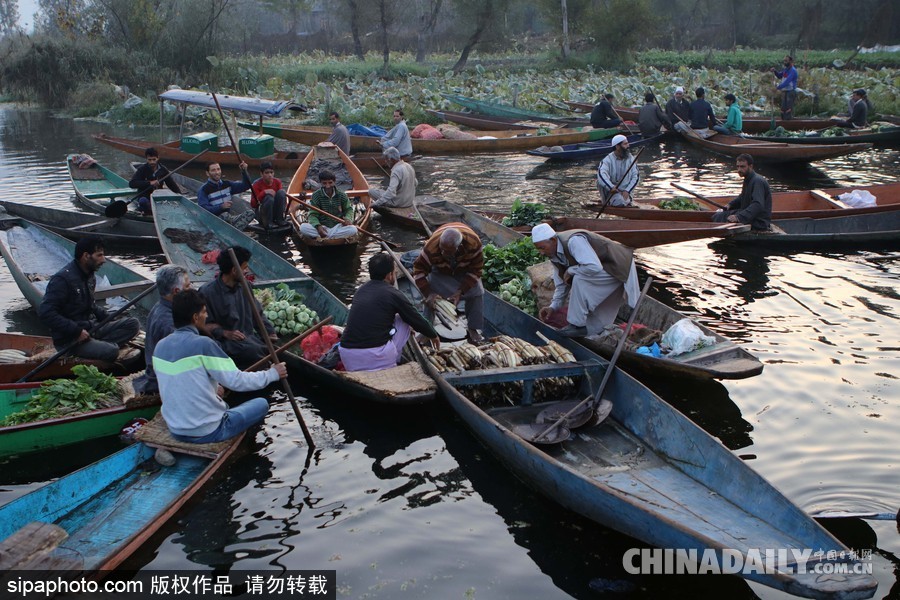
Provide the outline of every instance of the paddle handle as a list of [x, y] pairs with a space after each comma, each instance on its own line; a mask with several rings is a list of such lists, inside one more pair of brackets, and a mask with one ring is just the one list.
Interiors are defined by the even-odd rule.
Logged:
[[[304, 201], [298, 197], [291, 194], [287, 194], [287, 198], [309, 209], [329, 217], [343, 224], [348, 224], [347, 220], [338, 217], [322, 209]], [[397, 244], [392, 243], [369, 231], [357, 226], [357, 230], [377, 240], [393, 247], [397, 247]], [[296, 218], [292, 214], [291, 217], [292, 221], [297, 222]]]
[[[157, 288], [152, 283], [149, 287], [116, 311], [112, 313], [89, 329], [87, 333], [92, 334], [111, 321], [120, 315], [126, 310], [151, 293]], [[76, 339], [55, 354], [44, 361], [19, 379], [16, 383], [21, 383], [25, 382], [31, 377], [75, 348], [80, 342]]]
[[[266, 345], [268, 350], [270, 359], [275, 363], [280, 362], [274, 345], [268, 334], [263, 318], [249, 285], [244, 275], [239, 262], [232, 247], [228, 247], [228, 253], [232, 262], [232, 269], [236, 273], [244, 294], [253, 314], [260, 337]], [[281, 379], [283, 388], [290, 402], [310, 450], [316, 447], [302, 415], [287, 378]]]
[[610, 105], [615, 115], [620, 119], [622, 124], [625, 128], [629, 135], [633, 135], [633, 132], [627, 124], [624, 118], [623, 119], [617, 110], [611, 103]]
[[[635, 165], [637, 160], [646, 147], [647, 146], [642, 146], [638, 151], [622, 176], [613, 189], [617, 190], [624, 180], [630, 171]], [[610, 190], [610, 194], [604, 201], [595, 218], [599, 218], [611, 200], [612, 196], [612, 190]]]
[[[214, 92], [210, 92], [211, 95], [230, 141], [233, 150], [239, 162], [239, 164], [245, 162], [240, 154], [238, 146], [235, 142], [235, 140], [227, 123], [224, 113]], [[257, 202], [256, 194], [251, 184], [249, 191], [254, 202]]]
[[675, 182], [671, 182], [672, 186], [678, 189], [696, 197], [706, 203], [720, 209], [726, 210], [727, 207], [716, 202], [698, 193]]
[[543, 438], [551, 431], [562, 424], [569, 416], [577, 411], [587, 402], [592, 402], [592, 409], [596, 408], [602, 398], [602, 394], [613, 372], [616, 363], [620, 354], [623, 349], [639, 308], [653, 281], [652, 277], [648, 277], [636, 303], [630, 315], [625, 329], [622, 336], [619, 340], [613, 355], [608, 364], [598, 390], [593, 397], [588, 397], [580, 402], [534, 438], [534, 440], [539, 440]]

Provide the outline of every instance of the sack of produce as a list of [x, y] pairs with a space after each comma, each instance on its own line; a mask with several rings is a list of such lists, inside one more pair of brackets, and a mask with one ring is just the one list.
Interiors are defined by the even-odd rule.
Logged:
[[443, 135], [444, 139], [463, 140], [476, 139], [476, 136], [468, 132], [461, 131], [455, 126], [448, 124], [441, 124], [436, 127]]
[[439, 130], [431, 125], [423, 123], [416, 126], [410, 134], [411, 137], [417, 139], [425, 139], [429, 140], [442, 139], [444, 136]]

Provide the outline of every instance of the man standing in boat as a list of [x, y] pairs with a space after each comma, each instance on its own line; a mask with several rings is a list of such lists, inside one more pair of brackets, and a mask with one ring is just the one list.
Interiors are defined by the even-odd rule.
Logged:
[[346, 327], [341, 338], [339, 349], [342, 362], [347, 371], [373, 371], [387, 369], [397, 365], [412, 328], [430, 340], [435, 349], [439, 349], [440, 341], [432, 323], [420, 314], [407, 297], [394, 286], [396, 278], [394, 260], [386, 253], [378, 253], [370, 259], [368, 265], [370, 280], [359, 288], [353, 298]]
[[333, 143], [346, 154], [350, 155], [350, 135], [347, 127], [341, 123], [339, 114], [336, 112], [331, 112], [329, 117], [333, 130], [331, 134], [326, 141]]
[[145, 358], [146, 368], [144, 374], [134, 380], [133, 385], [135, 392], [139, 394], [153, 394], [159, 392], [158, 382], [153, 369], [153, 355], [157, 344], [175, 330], [172, 314], [172, 302], [176, 294], [191, 288], [191, 283], [189, 273], [184, 267], [177, 265], [165, 265], [157, 272], [156, 285], [160, 298], [158, 302], [153, 306], [148, 315], [145, 337]]
[[626, 207], [634, 204], [632, 194], [640, 180], [639, 171], [632, 163], [633, 159], [629, 151], [629, 143], [627, 137], [623, 135], [617, 135], [610, 141], [614, 151], [605, 156], [598, 167], [597, 176], [597, 184], [605, 202], [612, 206]]
[[735, 159], [738, 173], [743, 179], [741, 193], [727, 205], [725, 209], [719, 209], [713, 216], [713, 221], [721, 223], [735, 223], [750, 224], [752, 232], [767, 232], [771, 230], [772, 207], [772, 197], [769, 185], [766, 179], [755, 172], [753, 166], [754, 162], [752, 157], [748, 154], [741, 154]]
[[412, 153], [412, 144], [409, 130], [404, 118], [404, 112], [400, 109], [395, 109], [393, 115], [394, 127], [388, 131], [386, 135], [380, 138], [380, 142], [384, 150], [392, 147], [397, 149], [401, 157], [409, 157]]
[[223, 441], [234, 437], [263, 420], [270, 406], [265, 398], [254, 398], [231, 409], [219, 396], [217, 386], [236, 391], [251, 391], [260, 389], [287, 376], [286, 364], [278, 363], [264, 371], [241, 372], [232, 360], [215, 342], [198, 333], [206, 327], [207, 311], [206, 302], [202, 294], [190, 289], [177, 294], [172, 301], [172, 315], [175, 331], [156, 346], [153, 363], [157, 376], [162, 404], [161, 412], [172, 435], [180, 441], [191, 443], [209, 443]]
[[239, 166], [242, 174], [242, 182], [233, 182], [222, 178], [222, 171], [220, 163], [210, 163], [207, 167], [208, 180], [200, 189], [197, 194], [198, 205], [229, 223], [237, 229], [242, 230], [250, 224], [256, 217], [256, 213], [239, 198], [232, 197], [251, 189], [252, 184], [247, 169], [247, 163], [241, 162]]
[[139, 190], [138, 206], [141, 213], [149, 216], [152, 212], [151, 194], [165, 185], [174, 193], [179, 195], [183, 193], [180, 188], [170, 175], [169, 170], [159, 162], [158, 150], [154, 147], [149, 147], [144, 151], [146, 163], [137, 168], [129, 183], [129, 187]]
[[369, 194], [374, 200], [373, 207], [406, 208], [413, 208], [417, 182], [413, 166], [401, 159], [399, 151], [395, 148], [387, 148], [383, 153], [390, 167], [390, 180], [387, 190], [375, 189], [370, 189]]
[[440, 296], [455, 304], [465, 299], [465, 312], [467, 319], [469, 340], [476, 344], [483, 342], [481, 333], [484, 323], [483, 309], [484, 295], [482, 276], [484, 261], [481, 241], [477, 233], [465, 224], [453, 222], [445, 224], [437, 228], [428, 240], [413, 266], [413, 280], [425, 298], [426, 317], [433, 317], [434, 303]]
[[568, 300], [567, 318], [568, 324], [559, 330], [560, 334], [570, 337], [580, 337], [597, 334], [613, 323], [623, 302], [627, 300], [629, 306], [634, 307], [639, 295], [638, 281], [633, 258], [633, 250], [598, 234], [584, 230], [570, 230], [557, 233], [549, 224], [543, 223], [532, 228], [532, 241], [540, 252], [551, 260], [554, 267], [553, 278], [555, 289], [550, 305], [541, 309], [539, 315], [541, 320], [548, 321], [555, 310], [561, 310]]
[[106, 317], [107, 313], [95, 304], [96, 273], [105, 262], [105, 251], [102, 241], [96, 237], [86, 237], [76, 243], [73, 261], [51, 277], [37, 313], [43, 323], [50, 329], [54, 345], [59, 350], [77, 341], [73, 354], [78, 357], [112, 362], [118, 358], [120, 348], [135, 337], [140, 332], [140, 323], [135, 317], [122, 317], [109, 322], [91, 334], [89, 330]]
[[[238, 266], [233, 264], [227, 249], [222, 250], [216, 259], [220, 274], [214, 279], [204, 284], [200, 289], [206, 302], [209, 321], [203, 329], [208, 335], [217, 341], [222, 349], [241, 368], [246, 368], [269, 354], [267, 346], [256, 330], [254, 316], [254, 309], [243, 294], [240, 286], [238, 269], [246, 273], [249, 269], [249, 261], [252, 255], [249, 250], [241, 246], [234, 246], [234, 252], [239, 262]], [[266, 334], [273, 340], [277, 339], [273, 325], [263, 316], [266, 328]], [[254, 300], [257, 310], [263, 310], [258, 302]]]
[[287, 197], [281, 180], [274, 176], [274, 168], [271, 162], [265, 161], [260, 164], [261, 177], [254, 182], [252, 186], [253, 192], [251, 200], [251, 208], [255, 211], [256, 219], [263, 228], [268, 229], [286, 225], [285, 214]]
[[782, 80], [776, 84], [776, 91], [782, 91], [781, 114], [781, 120], [788, 120], [793, 119], [793, 109], [796, 99], [798, 80], [798, 72], [793, 63], [793, 57], [787, 54], [783, 60], [783, 68], [779, 70], [774, 68], [772, 69], [773, 75]]

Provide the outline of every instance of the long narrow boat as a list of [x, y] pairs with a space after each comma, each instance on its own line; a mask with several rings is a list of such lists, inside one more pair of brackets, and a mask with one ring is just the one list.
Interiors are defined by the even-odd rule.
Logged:
[[442, 94], [443, 97], [451, 102], [464, 107], [475, 113], [489, 116], [531, 120], [536, 120], [562, 124], [574, 124], [578, 126], [589, 126], [590, 122], [586, 119], [575, 119], [538, 111], [525, 109], [502, 103], [480, 100], [453, 94]]
[[[0, 332], [0, 351], [12, 350], [21, 355], [22, 359], [15, 359], [10, 352], [0, 364], [0, 384], [12, 384], [20, 379], [56, 352], [51, 338], [46, 336], [37, 336], [6, 332]], [[61, 357], [31, 377], [32, 380], [38, 380], [71, 376], [72, 367], [79, 364], [93, 365], [103, 372], [123, 373], [138, 362], [141, 357], [140, 351], [130, 347], [127, 352], [121, 353], [116, 363], [68, 356]]]
[[[160, 159], [168, 163], [179, 164], [187, 162], [194, 155], [180, 149], [180, 142], [156, 143], [148, 141], [115, 137], [104, 134], [94, 134], [94, 139], [109, 146], [142, 158], [146, 149], [151, 146], [158, 150]], [[261, 158], [242, 157], [249, 166], [257, 169], [262, 162], [271, 162], [277, 172], [294, 172], [306, 158], [306, 152], [278, 151], [273, 155]], [[231, 145], [224, 145], [215, 152], [208, 152], [193, 163], [199, 166], [214, 163], [235, 168], [240, 164]], [[354, 153], [354, 159], [362, 169], [379, 171], [388, 166], [380, 151], [371, 153]], [[251, 127], [257, 129], [256, 124]]]
[[152, 223], [130, 219], [110, 219], [93, 214], [51, 208], [38, 205], [22, 204], [0, 200], [0, 205], [9, 215], [22, 218], [38, 224], [49, 230], [75, 241], [87, 235], [98, 235], [109, 245], [136, 247], [153, 250], [159, 250], [159, 243]]
[[[124, 200], [132, 198], [137, 194], [137, 190], [129, 187], [129, 181], [113, 171], [96, 162], [85, 168], [80, 168], [73, 159], [79, 155], [68, 155], [66, 159], [67, 167], [71, 182], [75, 192], [76, 200], [85, 208], [95, 213], [104, 214], [105, 210], [109, 203], [118, 199]], [[152, 218], [130, 210], [125, 214], [125, 219], [152, 224]]]
[[573, 119], [564, 124], [539, 120], [525, 120], [518, 118], [485, 115], [480, 113], [449, 111], [425, 109], [427, 113], [444, 121], [466, 126], [473, 129], [486, 131], [497, 130], [501, 131], [508, 130], [534, 131], [540, 129], [557, 129], [565, 127], [581, 127], [589, 125], [588, 121]]
[[735, 244], [777, 247], [791, 247], [807, 245], [824, 245], [830, 247], [841, 245], [849, 246], [888, 245], [894, 246], [900, 243], [900, 210], [891, 212], [841, 216], [814, 219], [806, 218], [777, 220], [772, 223], [781, 230], [774, 233], [757, 234], [750, 232], [735, 236], [728, 241]]
[[794, 162], [808, 162], [837, 157], [869, 149], [873, 146], [869, 143], [850, 144], [811, 145], [763, 142], [742, 137], [711, 132], [706, 138], [693, 129], [678, 123], [675, 128], [683, 138], [692, 144], [723, 155], [734, 156], [744, 153], [751, 155], [755, 161]]
[[[618, 133], [618, 129], [587, 129], [582, 131], [566, 130], [545, 135], [538, 135], [520, 130], [496, 131], [469, 131], [477, 139], [411, 139], [413, 151], [422, 154], [486, 153], [520, 151], [546, 145], [559, 145], [599, 140], [609, 138]], [[313, 146], [326, 140], [332, 133], [331, 127], [311, 126], [298, 127], [267, 123], [261, 127], [264, 133], [306, 145]], [[377, 137], [350, 135], [352, 150], [379, 151], [381, 146]], [[260, 129], [257, 124], [239, 121], [238, 124], [249, 129]]]
[[[549, 161], [571, 161], [602, 156], [611, 153], [614, 149], [611, 144], [611, 139], [598, 141], [551, 147], [543, 147], [526, 151], [530, 155], [545, 158]], [[657, 134], [646, 138], [640, 134], [627, 136], [630, 147], [637, 147], [657, 142], [662, 138], [662, 134]]]
[[[251, 251], [250, 268], [254, 274], [256, 287], [274, 286], [283, 283], [304, 297], [304, 303], [321, 317], [332, 316], [334, 325], [344, 326], [350, 310], [322, 285], [258, 242], [180, 196], [153, 197], [154, 212], [164, 253], [170, 263], [186, 266], [196, 284], [211, 280], [216, 276], [217, 266], [202, 261], [206, 252], [240, 244]], [[416, 404], [433, 400], [435, 393], [435, 385], [421, 370], [411, 364], [373, 373], [349, 373], [326, 369], [305, 359], [293, 351], [287, 351], [282, 355], [289, 367], [302, 375], [306, 381], [318, 381], [351, 395], [375, 402], [395, 404]], [[170, 237], [174, 228], [189, 233], [189, 237], [181, 234]], [[208, 240], [207, 245], [202, 246], [202, 240]]]
[[[353, 216], [344, 219], [361, 229], [367, 229], [372, 215], [371, 198], [368, 193], [369, 184], [355, 163], [340, 148], [329, 142], [323, 142], [315, 146], [293, 176], [287, 188], [288, 194], [295, 196], [311, 195], [304, 186], [314, 159], [332, 160], [337, 164], [343, 165], [350, 177], [352, 184], [351, 195], [351, 202], [353, 206]], [[299, 220], [294, 225], [294, 234], [297, 240], [310, 248], [351, 248], [355, 249], [364, 235], [360, 233], [345, 238], [331, 238], [311, 237], [302, 234], [299, 229]], [[308, 210], [297, 213], [304, 221], [308, 220]]]
[[[758, 375], [763, 369], [763, 365], [756, 357], [739, 346], [696, 321], [691, 321], [706, 335], [714, 338], [714, 345], [673, 357], [664, 356], [656, 358], [637, 352], [637, 347], [626, 347], [620, 357], [620, 365], [633, 374], [643, 377], [654, 377], [660, 373], [705, 379], [740, 379]], [[494, 221], [462, 207], [437, 199], [427, 203], [417, 203], [418, 212], [430, 231], [443, 223], [455, 221], [466, 223], [478, 233], [484, 243], [492, 243], [499, 248], [522, 238], [521, 234]], [[676, 322], [687, 317], [681, 313], [647, 296], [636, 317], [636, 323], [664, 332]], [[606, 357], [612, 356], [615, 346], [615, 340], [599, 336], [580, 338], [582, 344]], [[625, 308], [617, 320], [623, 323], [628, 320]], [[561, 222], [554, 227], [559, 231], [567, 229]]]
[[[75, 243], [28, 221], [17, 218], [7, 218], [2, 221], [3, 226], [0, 230], [0, 250], [14, 279], [25, 297], [37, 311], [51, 276], [73, 260]], [[98, 300], [111, 297], [136, 295], [154, 283], [124, 266], [108, 258], [96, 274], [99, 281], [94, 295]], [[155, 301], [152, 294], [142, 300], [141, 305], [148, 310]]]
[[[518, 406], [472, 401], [472, 393], [477, 387], [499, 383], [518, 384], [539, 378], [571, 376], [574, 382], [572, 394], [555, 400], [582, 400], [596, 392], [608, 364], [590, 350], [562, 337], [547, 326], [489, 294], [485, 296], [485, 336], [506, 334], [540, 346], [539, 333], [566, 348], [578, 362], [442, 373], [419, 353], [420, 364], [437, 380], [440, 393], [475, 436], [501, 463], [527, 484], [572, 511], [657, 548], [677, 550], [692, 564], [706, 564], [706, 558], [721, 566], [733, 552], [744, 561], [765, 549], [823, 549], [819, 574], [813, 573], [813, 563], [807, 563], [807, 572], [794, 572], [794, 561], [776, 570], [770, 565], [742, 571], [741, 576], [798, 595], [817, 598], [869, 598], [878, 586], [872, 575], [851, 574], [865, 566], [836, 556], [848, 556], [846, 547], [717, 440], [617, 367], [612, 374], [602, 396], [613, 404], [608, 418], [598, 423], [596, 417], [572, 433], [562, 432], [560, 444], [535, 446], [516, 434], [518, 425], [538, 432], [549, 425], [533, 427], [544, 410], [558, 410], [559, 401], [533, 401], [526, 390]], [[823, 573], [848, 566], [850, 575], [836, 577]]]
[[101, 460], [43, 486], [0, 507], [0, 540], [6, 539], [32, 522], [52, 523], [62, 528], [69, 536], [45, 557], [46, 562], [31, 568], [91, 574], [114, 569], [136, 551], [180, 509], [226, 462], [236, 451], [245, 435], [240, 435], [220, 445], [217, 452], [201, 456], [178, 453], [174, 466], [161, 468], [153, 463], [154, 449], [143, 443], [136, 443]]
[[[777, 192], [772, 194], [773, 208], [772, 219], [777, 222], [785, 219], [808, 218], [814, 219], [887, 212], [900, 210], [900, 183], [791, 192]], [[705, 206], [702, 201], [696, 201], [701, 210], [682, 210], [658, 209], [661, 200], [639, 200], [638, 204], [643, 208], [606, 207], [605, 213], [630, 219], [681, 221], [711, 221], [716, 209], [714, 205]], [[854, 190], [867, 191], [876, 197], [876, 206], [861, 208], [852, 208], [841, 202], [837, 197]], [[735, 196], [716, 196], [708, 198], [717, 204], [727, 205]], [[594, 211], [600, 207], [599, 203], [585, 203], [581, 205]]]
[[787, 136], [783, 137], [759, 135], [745, 136], [750, 139], [769, 142], [780, 142], [802, 144], [843, 144], [867, 142], [876, 143], [889, 143], [900, 141], [900, 125], [891, 127], [882, 127], [876, 131], [869, 128], [855, 130], [851, 129], [844, 129], [845, 135], [829, 136], [824, 136], [821, 131], [811, 131], [796, 137]]
[[[61, 447], [82, 441], [115, 435], [131, 420], [139, 417], [149, 419], [158, 412], [160, 401], [158, 396], [136, 399], [131, 388], [121, 404], [78, 414], [7, 426], [0, 426], [0, 459], [42, 450]], [[0, 420], [25, 409], [32, 397], [41, 387], [41, 383], [0, 384]], [[131, 386], [125, 383], [126, 391]]]

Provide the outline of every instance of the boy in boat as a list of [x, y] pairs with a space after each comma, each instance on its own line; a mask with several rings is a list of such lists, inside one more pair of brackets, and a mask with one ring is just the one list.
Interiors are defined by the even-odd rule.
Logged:
[[368, 265], [370, 280], [359, 288], [353, 298], [346, 327], [341, 338], [339, 349], [342, 362], [347, 371], [373, 371], [386, 369], [396, 366], [412, 329], [427, 337], [436, 350], [440, 347], [438, 335], [431, 322], [421, 315], [406, 296], [393, 286], [396, 279], [393, 259], [386, 253], [378, 253], [370, 259]]
[[210, 163], [207, 167], [208, 180], [199, 190], [197, 196], [198, 205], [227, 222], [237, 229], [242, 230], [256, 218], [256, 213], [250, 208], [243, 209], [247, 203], [233, 197], [250, 189], [252, 185], [247, 170], [247, 163], [241, 162], [239, 166], [242, 174], [242, 182], [233, 182], [222, 178], [222, 171], [220, 163]]
[[475, 344], [483, 343], [483, 338], [480, 332], [484, 325], [483, 309], [484, 295], [482, 276], [484, 261], [481, 240], [476, 232], [463, 223], [447, 223], [437, 228], [428, 240], [413, 266], [414, 281], [425, 299], [426, 317], [432, 317], [434, 303], [441, 296], [455, 304], [465, 299], [465, 312], [467, 319], [469, 340]]
[[154, 147], [149, 147], [144, 151], [146, 163], [137, 168], [129, 183], [129, 187], [139, 190], [138, 207], [140, 212], [145, 215], [152, 214], [151, 194], [165, 185], [175, 194], [183, 194], [180, 188], [170, 175], [169, 169], [159, 163], [158, 150]]
[[159, 342], [154, 353], [153, 362], [159, 385], [163, 417], [172, 435], [180, 441], [192, 443], [208, 443], [222, 441], [232, 438], [264, 419], [269, 407], [265, 398], [254, 398], [231, 409], [218, 395], [218, 385], [236, 391], [251, 391], [261, 389], [287, 375], [285, 363], [278, 363], [264, 371], [242, 372], [214, 341], [199, 334], [205, 327], [207, 316], [206, 301], [198, 291], [187, 289], [173, 297], [172, 304], [172, 315], [175, 331]]
[[373, 207], [407, 208], [413, 208], [417, 182], [413, 166], [401, 159], [399, 151], [395, 148], [386, 148], [383, 153], [390, 167], [390, 181], [387, 190], [371, 189], [369, 194], [374, 200]]
[[766, 232], [771, 230], [772, 206], [772, 197], [769, 185], [766, 179], [755, 172], [753, 166], [754, 162], [752, 156], [748, 154], [742, 154], [736, 157], [736, 164], [738, 173], [743, 180], [741, 193], [729, 203], [724, 210], [719, 208], [713, 215], [713, 221], [720, 223], [737, 223], [750, 224], [752, 232]]
[[[209, 322], [205, 323], [204, 332], [217, 341], [222, 349], [241, 368], [246, 368], [269, 354], [267, 346], [256, 330], [252, 307], [243, 294], [240, 286], [238, 269], [246, 273], [249, 269], [249, 261], [252, 255], [249, 250], [241, 246], [232, 247], [240, 264], [233, 265], [227, 249], [221, 251], [216, 260], [220, 271], [216, 278], [204, 284], [199, 290], [203, 294], [208, 311]], [[263, 316], [267, 333], [272, 340], [277, 339], [273, 325]], [[258, 302], [254, 300], [257, 310], [262, 310]]]
[[554, 311], [561, 309], [568, 299], [567, 325], [559, 330], [560, 334], [570, 337], [580, 337], [597, 334], [613, 323], [624, 300], [633, 308], [639, 296], [638, 282], [633, 257], [633, 250], [598, 234], [583, 230], [572, 230], [556, 233], [550, 225], [543, 223], [532, 228], [532, 241], [539, 251], [551, 260], [554, 267], [553, 278], [555, 289], [550, 305], [541, 309], [538, 315], [542, 321], [548, 321]]
[[266, 229], [285, 226], [286, 192], [283, 187], [281, 180], [274, 176], [274, 169], [271, 162], [265, 161], [260, 164], [261, 177], [253, 183], [252, 188], [251, 206], [260, 225]]
[[[335, 183], [335, 176], [330, 170], [322, 170], [319, 174], [320, 189], [316, 190], [313, 194], [309, 204], [340, 218], [351, 222], [353, 221], [355, 209], [346, 193], [336, 188]], [[299, 231], [301, 235], [314, 238], [346, 238], [357, 234], [357, 228], [351, 224], [345, 225], [336, 219], [314, 210], [310, 209], [307, 218], [308, 222], [300, 224]], [[298, 203], [295, 211], [301, 207]]]
[[96, 273], [105, 262], [105, 251], [101, 238], [87, 236], [76, 243], [73, 261], [51, 277], [37, 315], [51, 331], [54, 346], [59, 350], [73, 342], [78, 341], [72, 353], [78, 357], [112, 362], [117, 359], [120, 348], [135, 337], [140, 332], [140, 323], [135, 317], [123, 317], [113, 320], [92, 333], [88, 331], [107, 317], [107, 313], [95, 304]]

